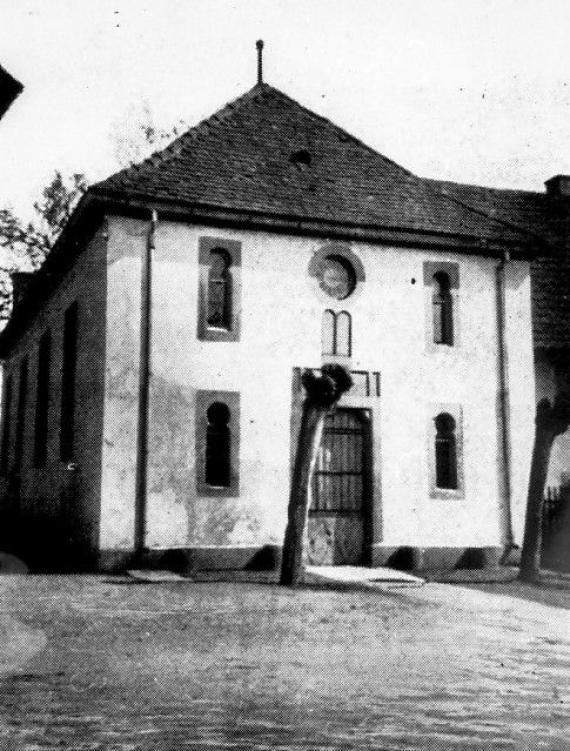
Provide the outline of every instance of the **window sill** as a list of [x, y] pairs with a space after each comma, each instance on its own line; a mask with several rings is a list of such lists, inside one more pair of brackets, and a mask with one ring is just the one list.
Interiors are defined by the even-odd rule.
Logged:
[[453, 489], [435, 488], [430, 490], [430, 498], [434, 499], [443, 500], [465, 500], [465, 495], [463, 489]]
[[200, 334], [198, 338], [202, 341], [221, 342], [226, 342], [239, 341], [239, 335], [238, 330], [207, 326]]
[[204, 483], [199, 483], [197, 489], [197, 493], [199, 497], [239, 497], [239, 487], [232, 486], [228, 487], [218, 486], [211, 486]]
[[440, 344], [432, 343], [427, 346], [427, 351], [431, 353], [436, 353], [440, 352], [449, 353], [457, 352], [459, 348], [457, 344], [448, 344], [442, 343]]

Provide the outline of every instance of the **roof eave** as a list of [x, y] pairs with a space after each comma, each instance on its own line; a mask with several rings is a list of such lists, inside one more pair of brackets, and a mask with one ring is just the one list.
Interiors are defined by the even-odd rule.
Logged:
[[479, 235], [444, 232], [440, 230], [418, 229], [396, 226], [344, 222], [325, 218], [310, 219], [290, 214], [238, 209], [197, 202], [184, 202], [148, 196], [142, 193], [114, 193], [106, 192], [93, 194], [104, 210], [110, 213], [129, 213], [135, 215], [145, 214], [154, 208], [165, 217], [201, 223], [285, 233], [327, 237], [331, 236], [363, 241], [387, 243], [405, 247], [426, 247], [444, 250], [454, 249], [460, 252], [491, 256], [503, 255], [504, 251], [516, 249], [521, 257], [529, 258], [543, 254], [544, 248], [536, 249], [536, 238], [528, 239], [521, 233], [521, 238], [486, 238]]
[[24, 296], [15, 309], [6, 327], [0, 334], [0, 357], [5, 357], [42, 303], [47, 299], [65, 272], [73, 263], [86, 237], [104, 217], [105, 213], [145, 217], [154, 209], [164, 218], [212, 226], [273, 232], [277, 233], [378, 243], [408, 248], [419, 248], [491, 257], [502, 257], [506, 251], [516, 250], [518, 259], [527, 260], [544, 253], [544, 249], [507, 239], [492, 240], [472, 235], [463, 235], [438, 231], [348, 223], [325, 219], [309, 219], [293, 216], [241, 210], [224, 207], [157, 199], [143, 195], [109, 194], [90, 189], [82, 198], [42, 267], [33, 276]]

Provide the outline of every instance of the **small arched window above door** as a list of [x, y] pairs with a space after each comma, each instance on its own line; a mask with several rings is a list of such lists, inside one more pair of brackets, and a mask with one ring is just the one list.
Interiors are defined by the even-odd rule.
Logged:
[[324, 311], [322, 319], [322, 355], [334, 355], [335, 351], [336, 314], [331, 310], [328, 309]]
[[352, 353], [352, 326], [351, 315], [345, 311], [339, 311], [336, 316], [336, 355], [350, 357]]
[[352, 322], [350, 313], [343, 311], [335, 312], [329, 309], [324, 311], [322, 321], [322, 356], [332, 356], [351, 357], [352, 353]]

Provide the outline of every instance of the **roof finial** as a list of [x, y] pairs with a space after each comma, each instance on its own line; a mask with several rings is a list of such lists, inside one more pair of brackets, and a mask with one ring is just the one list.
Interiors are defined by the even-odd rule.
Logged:
[[262, 39], [256, 41], [257, 53], [257, 84], [260, 85], [263, 83], [263, 59], [262, 59], [264, 43]]

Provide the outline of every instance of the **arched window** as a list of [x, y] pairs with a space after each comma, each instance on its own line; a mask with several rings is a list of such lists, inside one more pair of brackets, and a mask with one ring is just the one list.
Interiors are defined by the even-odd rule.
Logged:
[[433, 337], [434, 343], [438, 344], [453, 345], [453, 301], [451, 291], [450, 279], [447, 273], [443, 272], [437, 272], [433, 277], [433, 295], [432, 299], [433, 317]]
[[322, 321], [322, 356], [335, 355], [351, 357], [352, 340], [351, 317], [347, 311], [341, 311], [337, 313], [328, 309], [324, 311]]
[[448, 489], [458, 489], [457, 454], [456, 423], [454, 418], [448, 413], [440, 413], [435, 419], [435, 426], [436, 430], [435, 441], [435, 483], [437, 488]]
[[335, 313], [330, 310], [325, 310], [323, 314], [322, 323], [322, 355], [335, 355], [335, 339], [336, 317]]
[[207, 485], [217, 487], [230, 487], [231, 448], [231, 434], [229, 425], [231, 416], [229, 407], [222, 402], [214, 402], [207, 408], [206, 453], [205, 480]]
[[351, 317], [349, 313], [345, 311], [340, 311], [336, 317], [336, 355], [347, 356], [347, 357], [351, 356]]
[[208, 277], [208, 309], [207, 322], [208, 326], [229, 330], [231, 326], [231, 311], [232, 303], [231, 274], [230, 270], [231, 260], [229, 253], [222, 249], [218, 248], [210, 251]]

